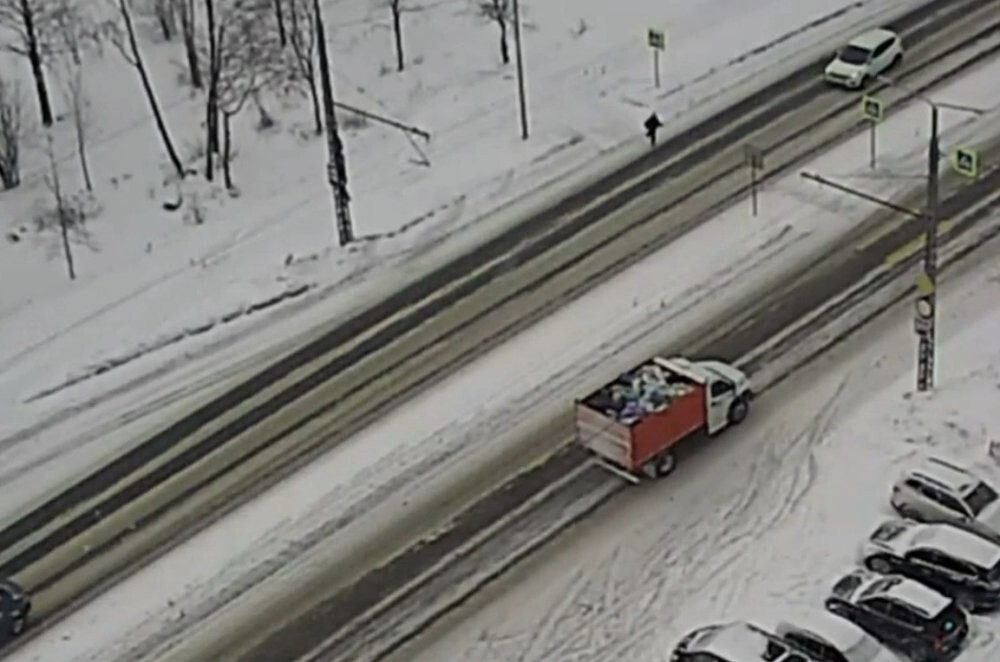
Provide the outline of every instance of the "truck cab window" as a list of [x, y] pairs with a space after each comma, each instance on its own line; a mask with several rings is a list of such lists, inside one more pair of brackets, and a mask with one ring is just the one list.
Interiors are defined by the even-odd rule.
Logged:
[[735, 389], [735, 385], [729, 382], [720, 380], [712, 382], [710, 392], [713, 397], [717, 397], [725, 394]]

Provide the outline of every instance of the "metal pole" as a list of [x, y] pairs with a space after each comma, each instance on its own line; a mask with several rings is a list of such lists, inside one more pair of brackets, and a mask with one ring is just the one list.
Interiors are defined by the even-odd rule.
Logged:
[[876, 168], [876, 123], [872, 120], [870, 123], [870, 169], [875, 170]]
[[523, 140], [527, 140], [529, 136], [528, 119], [523, 63], [521, 35], [521, 23], [519, 13], [519, 0], [513, 0], [514, 27], [514, 31], [516, 55], [516, 65], [522, 137]]
[[655, 87], [658, 88], [660, 87], [659, 54], [659, 49], [653, 49], [654, 80]]
[[756, 161], [752, 161], [750, 169], [751, 173], [751, 190], [752, 210], [752, 214], [755, 218], [758, 214], [757, 180], [757, 170]]
[[926, 209], [926, 238], [924, 250], [924, 273], [929, 290], [920, 297], [926, 302], [926, 308], [929, 313], [926, 326], [920, 334], [918, 352], [918, 391], [932, 390], [934, 382], [936, 327], [936, 298], [938, 241], [937, 226], [937, 213], [939, 190], [939, 164], [940, 158], [938, 128], [939, 124], [938, 107], [932, 104], [931, 136], [928, 153], [927, 204]]
[[350, 212], [350, 197], [347, 186], [347, 173], [343, 145], [338, 130], [329, 58], [327, 53], [325, 29], [322, 19], [321, 9], [319, 0], [313, 0], [313, 8], [315, 16], [317, 47], [322, 87], [328, 151], [327, 177], [333, 195], [339, 244], [342, 246], [354, 241], [354, 230]]

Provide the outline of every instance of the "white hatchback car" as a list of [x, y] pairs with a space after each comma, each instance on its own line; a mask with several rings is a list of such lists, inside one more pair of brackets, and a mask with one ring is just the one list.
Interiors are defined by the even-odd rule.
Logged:
[[819, 659], [849, 662], [902, 662], [902, 658], [886, 648], [873, 637], [853, 623], [828, 611], [820, 609], [800, 609], [788, 614], [787, 619], [779, 622], [774, 631], [778, 636], [801, 649], [814, 655]]
[[895, 32], [884, 28], [877, 28], [864, 33], [856, 37], [837, 53], [825, 69], [825, 78], [827, 82], [852, 89], [862, 88], [870, 80], [896, 65], [903, 59], [903, 49], [901, 39]]
[[1000, 497], [996, 488], [971, 471], [941, 458], [929, 457], [905, 469], [892, 487], [890, 502], [893, 508], [904, 517], [918, 521], [932, 523], [947, 523], [971, 531], [1000, 544]]

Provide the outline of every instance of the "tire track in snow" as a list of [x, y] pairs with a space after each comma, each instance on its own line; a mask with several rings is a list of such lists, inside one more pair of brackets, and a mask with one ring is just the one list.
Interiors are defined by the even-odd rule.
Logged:
[[[717, 575], [741, 555], [747, 544], [780, 523], [797, 508], [812, 485], [817, 471], [813, 451], [828, 431], [840, 401], [850, 382], [849, 375], [817, 412], [811, 423], [791, 440], [790, 444], [777, 448], [769, 446], [755, 456], [732, 502], [708, 520], [693, 518], [680, 527], [673, 527], [657, 540], [649, 542], [641, 553], [618, 545], [602, 566], [607, 578], [619, 568], [628, 568], [623, 579], [602, 582], [598, 599], [581, 607], [579, 598], [552, 606], [558, 615], [546, 614], [546, 623], [567, 623], [563, 628], [547, 625], [544, 632], [535, 633], [531, 646], [521, 651], [515, 659], [519, 662], [544, 662], [551, 660], [590, 662], [608, 659], [629, 659], [628, 652], [648, 637], [650, 633], [678, 611], [678, 607], [664, 608], [664, 603], [681, 604], [710, 577]], [[739, 594], [740, 584], [727, 586], [722, 599], [727, 606]], [[565, 614], [574, 612], [577, 617], [566, 622]], [[712, 550], [706, 564], [705, 550]], [[785, 480], [773, 479], [787, 473]], [[587, 584], [596, 586], [593, 578]], [[538, 641], [549, 645], [540, 647]]]

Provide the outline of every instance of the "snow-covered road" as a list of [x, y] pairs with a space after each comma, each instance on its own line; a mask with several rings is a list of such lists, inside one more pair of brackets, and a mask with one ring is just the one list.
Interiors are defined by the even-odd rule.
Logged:
[[[201, 622], [222, 603], [337, 531], [337, 543], [377, 526], [383, 518], [406, 516], [408, 502], [450, 475], [503, 452], [504, 439], [513, 438], [522, 430], [509, 422], [514, 411], [520, 425], [531, 425], [550, 411], [553, 380], [585, 389], [691, 328], [783, 271], [792, 262], [809, 259], [827, 243], [845, 234], [869, 211], [864, 205], [819, 190], [793, 176], [773, 182], [761, 196], [761, 215], [754, 219], [742, 204], [551, 317], [408, 405], [285, 484], [269, 492], [94, 601], [20, 651], [13, 659], [133, 660], [163, 639]], [[877, 176], [867, 170], [867, 136], [852, 140], [806, 167], [842, 179], [863, 178], [869, 190], [887, 196], [907, 185], [910, 173], [918, 173], [927, 113], [919, 106], [898, 112], [880, 128], [881, 162]], [[935, 97], [991, 107], [1000, 102], [992, 63], [936, 92]], [[944, 114], [945, 142], [969, 142], [995, 118], [992, 114], [975, 122], [963, 116]], [[794, 430], [799, 441], [795, 452], [808, 454], [809, 434]], [[796, 486], [775, 485], [775, 500]], [[292, 581], [293, 567], [277, 581]], [[670, 320], [669, 334], [663, 331], [664, 320]]]
[[[1000, 246], [996, 241], [948, 278], [940, 293], [939, 380], [933, 395], [915, 394], [915, 351], [911, 304], [902, 305], [769, 393], [743, 428], [691, 457], [669, 480], [636, 488], [569, 532], [557, 543], [469, 602], [461, 612], [397, 658], [410, 661], [528, 662], [630, 660], [634, 662], [661, 662], [685, 631], [710, 622], [746, 618], [771, 626], [778, 615], [807, 605], [820, 606], [831, 581], [853, 562], [857, 546], [879, 518], [892, 515], [887, 503], [889, 483], [902, 464], [921, 453], [942, 453], [977, 464], [999, 481], [1000, 469], [986, 457], [987, 441], [1000, 435], [995, 394], [1000, 382], [1000, 269], [996, 267]], [[976, 637], [959, 662], [994, 662], [1000, 658], [1000, 619], [976, 617]]]

